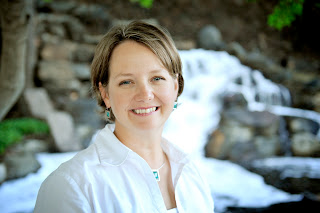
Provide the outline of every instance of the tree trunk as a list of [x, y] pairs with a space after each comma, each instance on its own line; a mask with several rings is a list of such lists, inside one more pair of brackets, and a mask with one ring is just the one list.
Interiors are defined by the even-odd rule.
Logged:
[[25, 61], [26, 59], [26, 71], [25, 69], [26, 77], [26, 83], [25, 88], [32, 88], [35, 86], [34, 83], [34, 71], [37, 64], [37, 60], [38, 48], [37, 44], [35, 42], [36, 28], [36, 24], [35, 3], [36, 0], [27, 0], [28, 4], [27, 8], [30, 8], [26, 12], [31, 15], [30, 16], [28, 24], [27, 35], [27, 39], [26, 56]]
[[27, 43], [27, 34], [28, 24], [30, 16], [27, 11], [27, 0], [0, 0], [0, 11], [2, 38], [0, 73], [0, 122], [5, 117], [8, 112], [16, 102], [20, 96], [24, 88], [25, 84], [26, 49]]

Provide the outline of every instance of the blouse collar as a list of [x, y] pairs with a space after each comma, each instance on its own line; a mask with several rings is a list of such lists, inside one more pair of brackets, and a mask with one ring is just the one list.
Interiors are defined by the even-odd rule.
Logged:
[[[97, 150], [100, 160], [101, 164], [106, 164], [116, 166], [120, 166], [127, 158], [129, 154], [133, 152], [132, 150], [119, 141], [117, 137], [113, 133], [115, 126], [114, 124], [107, 124], [103, 129], [98, 132], [95, 138], [95, 145], [97, 146]], [[189, 160], [186, 154], [183, 152], [173, 144], [165, 139], [163, 139], [161, 145], [164, 151], [167, 155], [170, 161], [177, 163], [181, 163], [186, 164]]]

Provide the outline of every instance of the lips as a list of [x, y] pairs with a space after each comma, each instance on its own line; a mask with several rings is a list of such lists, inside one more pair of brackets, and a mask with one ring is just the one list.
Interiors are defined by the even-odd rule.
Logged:
[[139, 109], [133, 109], [132, 111], [136, 114], [147, 114], [153, 112], [154, 112], [159, 108], [157, 107], [149, 107], [151, 108]]

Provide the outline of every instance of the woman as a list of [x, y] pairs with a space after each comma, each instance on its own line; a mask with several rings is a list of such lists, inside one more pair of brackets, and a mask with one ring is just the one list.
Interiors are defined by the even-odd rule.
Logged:
[[38, 195], [35, 212], [110, 212], [114, 213], [131, 212], [144, 213], [159, 212], [199, 212], [203, 213], [213, 212], [213, 204], [209, 190], [193, 163], [189, 161], [187, 156], [173, 145], [162, 137], [163, 128], [171, 112], [176, 106], [175, 102], [183, 90], [183, 81], [180, 57], [169, 34], [159, 27], [140, 21], [135, 21], [125, 26], [118, 26], [111, 29], [98, 44], [91, 68], [91, 77], [93, 88], [99, 104], [103, 109], [109, 121], [114, 122], [98, 132], [92, 144], [86, 149], [80, 152], [71, 160], [63, 164], [47, 178], [42, 185]]

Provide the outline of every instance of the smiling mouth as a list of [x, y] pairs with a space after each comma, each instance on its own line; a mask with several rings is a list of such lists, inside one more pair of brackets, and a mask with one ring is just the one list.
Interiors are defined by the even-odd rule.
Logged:
[[152, 108], [142, 109], [133, 109], [132, 111], [136, 114], [146, 114], [157, 111], [159, 107], [150, 107]]

